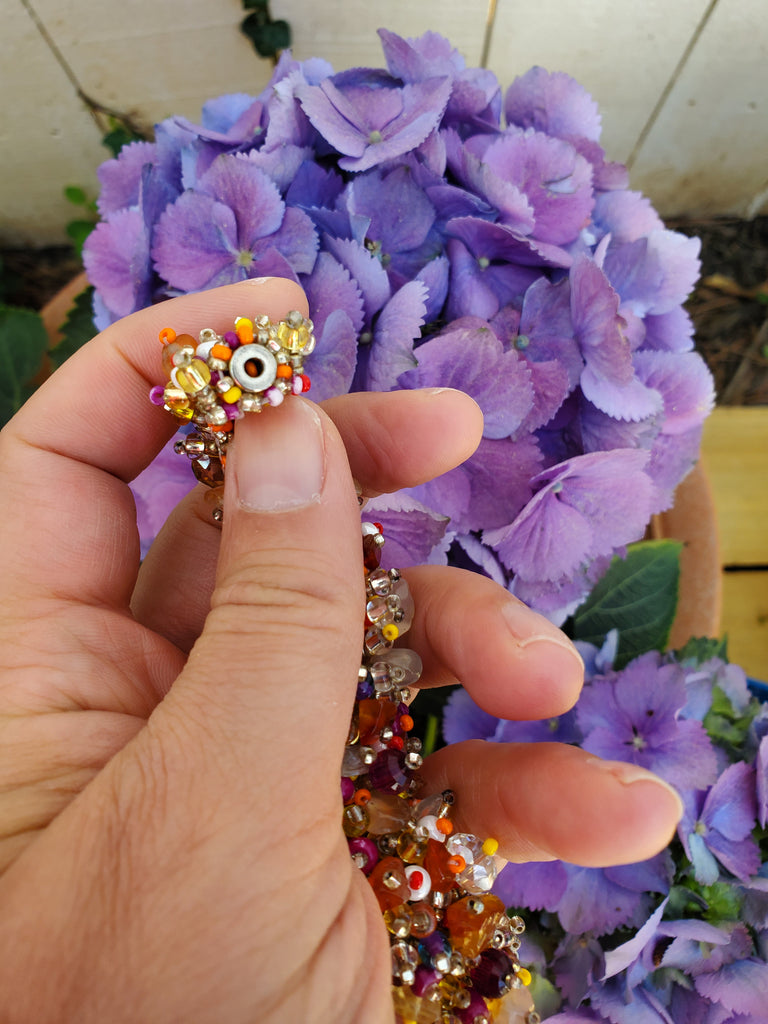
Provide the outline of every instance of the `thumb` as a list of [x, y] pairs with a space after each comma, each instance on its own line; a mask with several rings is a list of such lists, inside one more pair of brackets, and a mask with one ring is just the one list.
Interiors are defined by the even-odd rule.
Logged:
[[[293, 396], [277, 408], [240, 419], [227, 461], [223, 531], [216, 585], [206, 625], [174, 690], [185, 705], [203, 711], [206, 742], [220, 769], [229, 761], [250, 781], [269, 773], [270, 807], [280, 806], [280, 786], [290, 787], [290, 804], [297, 813], [297, 775], [315, 813], [327, 809], [337, 827], [340, 759], [348, 728], [360, 661], [364, 597], [358, 505], [343, 444], [332, 422], [315, 404]], [[306, 786], [306, 770], [311, 761], [312, 787]]]

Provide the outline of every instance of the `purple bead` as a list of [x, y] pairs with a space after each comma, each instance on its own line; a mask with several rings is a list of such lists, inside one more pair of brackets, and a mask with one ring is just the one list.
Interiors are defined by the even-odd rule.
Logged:
[[349, 849], [351, 855], [361, 854], [366, 860], [362, 866], [363, 872], [367, 875], [373, 870], [379, 859], [379, 854], [378, 849], [374, 841], [366, 837], [361, 837], [348, 840]]
[[222, 401], [220, 404], [229, 419], [234, 420], [241, 418], [242, 414], [237, 403], [227, 403]]
[[475, 991], [470, 991], [471, 1000], [469, 1005], [465, 1008], [456, 1008], [455, 1012], [459, 1020], [464, 1024], [474, 1024], [477, 1019], [488, 1019], [489, 1015], [488, 1007], [484, 999]]
[[149, 399], [151, 403], [158, 406], [162, 406], [164, 403], [164, 395], [165, 387], [159, 385], [151, 388], [149, 395]]
[[438, 983], [442, 976], [435, 969], [419, 966], [415, 973], [415, 979], [411, 987], [414, 994], [418, 997], [423, 997], [427, 990]]
[[450, 947], [446, 935], [437, 930], [421, 939], [420, 945], [427, 953], [429, 958], [433, 958], [448, 951]]
[[515, 974], [512, 962], [508, 955], [501, 950], [487, 949], [481, 954], [479, 964], [470, 972], [474, 989], [481, 995], [491, 999], [497, 999], [509, 991], [511, 977]]
[[342, 798], [345, 804], [349, 802], [353, 799], [355, 791], [355, 785], [351, 778], [343, 777], [341, 779], [341, 788]]
[[224, 340], [229, 347], [234, 350], [236, 348], [240, 345], [240, 341], [237, 335], [234, 331], [227, 331], [223, 336]]
[[211, 371], [210, 383], [213, 387], [217, 384], [221, 376], [219, 372], [215, 370]]
[[374, 693], [374, 687], [370, 675], [367, 675], [366, 678], [358, 683], [356, 699], [358, 701], [371, 698]]
[[400, 751], [388, 749], [381, 752], [374, 763], [369, 767], [369, 777], [374, 789], [385, 790], [399, 793], [405, 790], [409, 778], [405, 765], [405, 754]]

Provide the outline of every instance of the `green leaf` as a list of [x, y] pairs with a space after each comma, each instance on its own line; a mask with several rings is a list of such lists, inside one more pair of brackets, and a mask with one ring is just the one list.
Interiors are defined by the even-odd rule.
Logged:
[[134, 141], [141, 141], [144, 137], [140, 134], [133, 131], [119, 123], [115, 123], [114, 127], [102, 137], [102, 144], [112, 153], [113, 157], [118, 156], [122, 148], [126, 145]]
[[74, 205], [79, 206], [83, 206], [88, 203], [88, 199], [84, 190], [78, 186], [66, 186], [63, 190], [64, 195], [67, 200]]
[[58, 368], [64, 361], [84, 344], [93, 338], [96, 332], [93, 322], [93, 311], [92, 306], [93, 288], [89, 287], [77, 296], [61, 329], [62, 341], [50, 351], [50, 358], [54, 368]]
[[246, 10], [259, 10], [264, 12], [268, 17], [268, 0], [242, 0], [242, 7]]
[[47, 347], [48, 339], [40, 315], [33, 311], [0, 305], [0, 424], [5, 423], [18, 410], [34, 389], [28, 384], [39, 370]]
[[84, 243], [87, 238], [94, 229], [96, 225], [96, 220], [72, 220], [66, 226], [66, 233], [73, 240], [77, 254], [81, 256]]
[[584, 604], [577, 609], [572, 620], [573, 638], [601, 646], [611, 628], [619, 630], [619, 646], [614, 667], [622, 668], [634, 658], [651, 650], [663, 650], [666, 646], [677, 606], [679, 586], [679, 558], [682, 544], [672, 540], [641, 541], [629, 546], [625, 559], [614, 557], [607, 572], [597, 584]]
[[681, 662], [688, 662], [698, 665], [713, 658], [718, 658], [727, 662], [727, 637], [718, 638], [700, 637], [698, 638], [690, 638], [682, 648], [678, 649], [675, 653], [676, 658]]
[[259, 11], [253, 11], [241, 24], [241, 30], [251, 41], [258, 54], [263, 57], [275, 57], [280, 51], [289, 47], [291, 43], [291, 32], [288, 24], [285, 20], [266, 21], [264, 15]]

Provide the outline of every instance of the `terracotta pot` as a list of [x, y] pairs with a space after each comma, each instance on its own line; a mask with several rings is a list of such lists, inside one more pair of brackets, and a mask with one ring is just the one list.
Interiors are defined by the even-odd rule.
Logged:
[[89, 284], [86, 273], [82, 272], [78, 275], [56, 294], [41, 310], [41, 315], [45, 329], [48, 334], [50, 347], [54, 346], [60, 342], [62, 338], [59, 328], [63, 325], [72, 306], [77, 296], [87, 288]]
[[652, 521], [650, 531], [651, 537], [681, 540], [684, 545], [681, 555], [680, 599], [669, 642], [670, 648], [681, 647], [690, 637], [719, 636], [722, 601], [721, 561], [717, 520], [712, 492], [704, 467], [700, 461], [678, 487], [673, 508], [655, 517]]

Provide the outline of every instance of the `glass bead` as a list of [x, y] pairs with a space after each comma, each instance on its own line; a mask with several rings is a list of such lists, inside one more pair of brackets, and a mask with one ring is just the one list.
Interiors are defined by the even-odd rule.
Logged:
[[372, 785], [377, 789], [398, 792], [404, 792], [410, 779], [405, 767], [405, 755], [399, 751], [387, 749], [379, 753], [374, 763], [369, 767], [368, 772]]
[[484, 852], [484, 844], [476, 836], [466, 833], [455, 833], [447, 839], [446, 846], [453, 853], [461, 855], [465, 859], [466, 867], [457, 875], [457, 880], [470, 894], [478, 894], [491, 891], [499, 871], [495, 859]]
[[486, 1002], [478, 992], [473, 991], [469, 993], [469, 1001], [467, 1006], [456, 1009], [456, 1015], [463, 1024], [491, 1024], [491, 1015]]
[[400, 686], [413, 686], [420, 678], [423, 666], [420, 656], [414, 651], [404, 648], [389, 648], [376, 653], [371, 667], [371, 671], [379, 664], [386, 665], [392, 679]]
[[281, 321], [277, 329], [277, 336], [282, 347], [293, 353], [306, 353], [310, 340], [310, 332], [303, 321], [298, 327], [293, 327], [285, 321]]
[[398, 620], [398, 625], [401, 633], [406, 632], [412, 624], [415, 610], [414, 602], [407, 583], [405, 579], [402, 577], [392, 585], [392, 591], [399, 599], [399, 605], [403, 618]]
[[209, 385], [211, 378], [211, 371], [205, 362], [194, 357], [188, 365], [175, 368], [170, 375], [174, 384], [190, 395], [196, 394]]
[[391, 614], [386, 601], [380, 598], [377, 598], [368, 602], [366, 606], [366, 616], [371, 623], [377, 623], [383, 618]]
[[[400, 985], [393, 988], [392, 992], [395, 1012], [398, 1018], [411, 1024], [442, 1024], [443, 1017], [440, 1009], [439, 994], [436, 999], [430, 999], [428, 994], [423, 996], [416, 995], [411, 986]], [[418, 974], [418, 967], [415, 973]]]
[[378, 568], [369, 573], [366, 582], [375, 595], [385, 596], [390, 593], [391, 583], [389, 574], [385, 569]]
[[538, 1024], [540, 1018], [535, 1012], [532, 997], [527, 988], [514, 988], [500, 1000], [488, 1000], [488, 1007], [493, 1016], [494, 1024]]
[[[431, 880], [428, 873], [423, 867], [417, 859], [408, 864], [405, 870], [410, 890], [410, 897], [411, 901], [420, 901], [424, 900], [431, 890]], [[407, 858], [401, 854], [403, 860], [407, 862]], [[427, 844], [422, 844], [422, 848]]]
[[[405, 831], [398, 840], [397, 849], [398, 854], [404, 862], [410, 865], [422, 865], [428, 840], [424, 838], [414, 835], [408, 831]], [[427, 871], [427, 878], [430, 878]], [[415, 898], [420, 899], [420, 896]]]
[[411, 918], [411, 933], [414, 938], [422, 939], [432, 933], [437, 926], [437, 920], [435, 911], [431, 905], [427, 902], [415, 902], [410, 906]]
[[430, 876], [433, 891], [447, 893], [456, 885], [456, 877], [449, 865], [451, 855], [443, 842], [430, 838], [427, 843], [423, 863]]
[[341, 775], [347, 777], [356, 777], [364, 773], [368, 768], [365, 756], [365, 749], [356, 743], [355, 745], [346, 747], [343, 757]]
[[368, 814], [366, 809], [356, 804], [352, 804], [344, 808], [342, 822], [344, 831], [348, 838], [357, 838], [363, 836], [368, 830]]
[[410, 816], [410, 809], [406, 801], [393, 793], [373, 792], [366, 808], [369, 815], [369, 834], [377, 836], [400, 831], [408, 823]]
[[469, 895], [451, 904], [446, 910], [442, 923], [449, 933], [453, 947], [468, 959], [475, 959], [483, 949], [490, 948], [500, 918], [505, 915], [504, 905], [500, 899], [491, 893], [481, 897]]
[[393, 721], [397, 713], [397, 705], [392, 701], [369, 699], [358, 702], [358, 726], [360, 742], [366, 744], [373, 742], [378, 736], [382, 729]]
[[349, 839], [349, 846], [350, 854], [354, 857], [363, 859], [360, 865], [361, 870], [367, 875], [371, 872], [379, 860], [379, 853], [376, 845], [369, 837], [357, 837]]
[[369, 881], [374, 891], [382, 911], [392, 910], [407, 902], [409, 890], [402, 861], [397, 858], [389, 856], [381, 859], [375, 866], [369, 876]]
[[204, 456], [200, 458], [192, 460], [192, 470], [197, 480], [208, 487], [214, 487], [223, 485], [224, 481], [224, 471], [221, 460], [215, 457]]
[[377, 535], [369, 534], [363, 537], [363, 556], [364, 566], [369, 572], [376, 569], [380, 566], [381, 554], [381, 546], [376, 539]]
[[164, 346], [162, 352], [162, 365], [164, 371], [169, 378], [174, 369], [190, 362], [194, 357], [197, 346], [197, 342], [188, 334], [177, 335], [175, 340]]
[[504, 951], [495, 949], [483, 950], [480, 955], [478, 964], [472, 969], [470, 974], [474, 989], [484, 997], [497, 999], [506, 994], [511, 988], [513, 979], [515, 974], [513, 961]]

